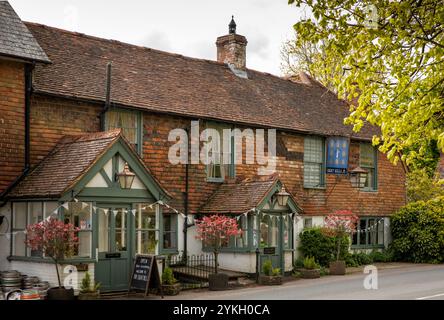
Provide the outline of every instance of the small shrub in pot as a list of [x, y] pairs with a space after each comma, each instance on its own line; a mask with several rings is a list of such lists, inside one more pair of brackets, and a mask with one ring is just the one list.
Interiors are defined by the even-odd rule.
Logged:
[[162, 276], [162, 289], [164, 294], [167, 295], [178, 295], [181, 289], [181, 286], [177, 279], [174, 276], [173, 271], [170, 267], [166, 267], [163, 271]]
[[320, 270], [319, 266], [316, 262], [314, 257], [305, 257], [303, 263], [304, 268], [300, 270], [302, 278], [308, 279], [319, 278], [320, 276]]
[[94, 300], [99, 298], [100, 297], [100, 293], [99, 289], [100, 287], [100, 283], [92, 283], [91, 278], [89, 272], [86, 272], [85, 277], [82, 279], [81, 286], [78, 298], [80, 300]]
[[259, 283], [265, 285], [278, 285], [282, 284], [282, 279], [281, 272], [280, 268], [273, 268], [271, 260], [269, 259], [264, 262], [262, 266], [262, 270], [263, 274], [260, 275], [259, 279]]

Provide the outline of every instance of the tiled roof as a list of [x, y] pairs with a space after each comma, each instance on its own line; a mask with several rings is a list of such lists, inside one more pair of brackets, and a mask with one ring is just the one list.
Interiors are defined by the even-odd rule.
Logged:
[[111, 99], [114, 104], [152, 111], [249, 125], [325, 135], [341, 135], [364, 139], [368, 139], [376, 132], [374, 128], [366, 127], [359, 133], [353, 133], [351, 127], [343, 125], [343, 120], [348, 114], [348, 104], [339, 99], [331, 92], [315, 81], [295, 82], [265, 73], [247, 69], [248, 79], [243, 79], [234, 75], [227, 65], [213, 61], [190, 58], [179, 55], [80, 34], [32, 23], [26, 23], [27, 27], [38, 41], [53, 63], [49, 65], [36, 67], [34, 89], [39, 92], [98, 101], [105, 101], [106, 64], [112, 62], [112, 80]]
[[7, 195], [11, 198], [36, 197], [58, 197], [66, 190], [81, 178], [105, 151], [121, 136], [119, 129], [106, 132], [102, 132], [76, 136], [65, 136], [45, 159]]
[[241, 214], [246, 212], [259, 205], [268, 194], [278, 179], [277, 175], [271, 175], [273, 176], [251, 179], [247, 179], [240, 182], [227, 182], [220, 185], [220, 186], [208, 200], [198, 211], [200, 213], [207, 214], [214, 213], [212, 214], [226, 213]]
[[28, 60], [32, 60], [49, 63], [50, 62], [48, 58], [37, 42], [24, 24], [7, 1], [0, 1], [0, 56], [5, 55], [11, 57]]

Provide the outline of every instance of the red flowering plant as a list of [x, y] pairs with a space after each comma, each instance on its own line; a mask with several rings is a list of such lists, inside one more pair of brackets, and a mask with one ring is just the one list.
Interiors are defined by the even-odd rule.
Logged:
[[323, 229], [324, 234], [336, 238], [336, 246], [337, 250], [336, 255], [336, 261], [339, 261], [342, 239], [346, 236], [353, 234], [356, 230], [356, 224], [359, 219], [358, 216], [354, 215], [350, 210], [339, 210], [329, 215], [325, 219], [325, 225]]
[[199, 220], [196, 220], [197, 234], [196, 238], [200, 240], [207, 246], [212, 247], [215, 259], [215, 272], [217, 275], [218, 269], [218, 257], [219, 249], [223, 246], [228, 244], [230, 237], [240, 235], [242, 234], [242, 230], [238, 228], [237, 220], [228, 216], [215, 214], [216, 215], [206, 216]]
[[79, 240], [77, 236], [77, 233], [80, 229], [69, 223], [65, 224], [64, 222], [52, 217], [48, 218], [50, 219], [34, 224], [27, 226], [27, 236], [26, 245], [32, 249], [40, 251], [46, 256], [52, 258], [55, 264], [56, 268], [59, 287], [62, 287], [58, 268], [59, 262], [65, 258], [73, 255], [75, 248], [79, 245]]

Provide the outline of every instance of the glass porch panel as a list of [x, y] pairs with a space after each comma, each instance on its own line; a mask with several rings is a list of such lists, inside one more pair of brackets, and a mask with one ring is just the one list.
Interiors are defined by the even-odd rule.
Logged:
[[115, 243], [116, 245], [115, 250], [118, 251], [127, 251], [127, 230], [128, 220], [127, 213], [125, 209], [118, 209], [115, 218]]
[[136, 232], [137, 236], [136, 247], [136, 253], [139, 254], [156, 254], [156, 248], [158, 240], [157, 239], [157, 231], [153, 230], [137, 230]]
[[78, 233], [79, 243], [75, 256], [82, 257], [91, 257], [92, 237], [92, 233], [88, 231], [84, 232], [80, 232]]
[[269, 245], [270, 240], [269, 237], [270, 217], [268, 216], [264, 216], [261, 218], [260, 227], [260, 245], [261, 247], [265, 247]]
[[109, 237], [110, 227], [110, 218], [112, 214], [112, 212], [108, 212], [107, 214], [100, 212], [98, 216], [98, 248], [99, 252], [106, 252], [110, 251]]
[[279, 246], [278, 245], [279, 228], [278, 227], [278, 217], [274, 217], [270, 220], [272, 221], [271, 230], [271, 239], [270, 246], [275, 247]]

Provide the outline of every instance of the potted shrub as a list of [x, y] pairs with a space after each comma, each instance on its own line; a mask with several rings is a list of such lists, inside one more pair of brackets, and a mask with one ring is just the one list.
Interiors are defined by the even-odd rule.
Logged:
[[58, 282], [58, 287], [50, 288], [47, 293], [48, 299], [55, 300], [74, 300], [74, 288], [66, 288], [62, 286], [59, 271], [59, 264], [64, 258], [72, 256], [74, 250], [78, 245], [79, 241], [76, 234], [80, 229], [69, 223], [67, 224], [52, 217], [51, 218], [38, 223], [27, 226], [27, 236], [26, 245], [32, 249], [42, 252], [45, 257], [51, 258], [54, 263], [56, 269]]
[[300, 269], [301, 275], [302, 278], [309, 279], [320, 278], [320, 270], [319, 266], [316, 262], [314, 257], [305, 257], [303, 263], [303, 267], [304, 268]]
[[263, 264], [262, 268], [263, 274], [260, 275], [259, 279], [259, 283], [265, 285], [281, 285], [282, 283], [282, 279], [281, 272], [279, 268], [274, 268], [273, 269], [271, 260], [270, 259], [266, 261]]
[[86, 273], [83, 279], [82, 278], [81, 286], [78, 298], [80, 300], [95, 300], [99, 298], [100, 297], [100, 293], [99, 289], [100, 287], [100, 283], [96, 283], [92, 284], [89, 272], [86, 272]]
[[181, 286], [177, 279], [173, 276], [173, 271], [170, 267], [166, 267], [163, 271], [162, 276], [162, 286], [163, 294], [168, 295], [178, 295], [181, 289]]
[[215, 264], [214, 273], [209, 275], [209, 290], [224, 290], [228, 288], [228, 274], [218, 273], [218, 254], [221, 246], [228, 244], [230, 237], [239, 235], [243, 232], [238, 227], [237, 220], [224, 215], [216, 215], [206, 216], [201, 219], [196, 221], [197, 234], [196, 238], [202, 241], [204, 245], [213, 249]]
[[332, 275], [345, 275], [346, 271], [346, 261], [341, 259], [341, 246], [344, 239], [348, 239], [349, 235], [355, 232], [356, 226], [356, 222], [358, 221], [358, 217], [348, 210], [344, 210], [340, 211], [337, 211], [333, 214], [326, 217], [325, 221], [325, 225], [324, 232], [335, 240], [336, 244], [335, 260], [330, 262], [329, 269], [329, 273]]

